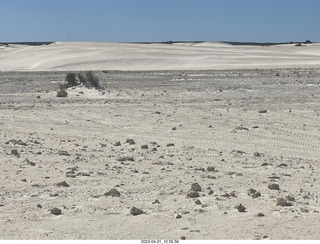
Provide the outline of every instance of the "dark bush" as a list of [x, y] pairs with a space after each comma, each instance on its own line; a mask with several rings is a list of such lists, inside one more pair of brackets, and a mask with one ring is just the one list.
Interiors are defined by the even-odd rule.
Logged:
[[101, 88], [100, 84], [99, 83], [99, 79], [94, 75], [92, 71], [90, 71], [86, 73], [79, 72], [81, 73], [78, 73], [78, 78], [80, 83], [86, 86], [92, 86], [96, 88]]
[[66, 84], [67, 88], [70, 87], [75, 86], [77, 85], [76, 74], [74, 73], [68, 73], [66, 76]]

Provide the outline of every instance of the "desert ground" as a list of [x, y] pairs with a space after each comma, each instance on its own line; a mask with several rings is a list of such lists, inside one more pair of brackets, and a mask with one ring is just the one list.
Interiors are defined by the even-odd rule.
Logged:
[[[0, 239], [58, 239], [142, 240], [146, 239], [227, 240], [251, 239], [282, 240], [320, 239], [320, 185], [319, 181], [320, 131], [320, 68], [314, 67], [316, 60], [309, 65], [304, 64], [304, 59], [295, 58], [295, 64], [278, 65], [269, 60], [254, 66], [254, 62], [250, 61], [250, 69], [241, 65], [241, 61], [226, 64], [229, 69], [205, 69], [204, 62], [198, 62], [203, 69], [192, 68], [191, 61], [185, 70], [178, 70], [182, 65], [175, 60], [163, 61], [172, 64], [168, 70], [162, 69], [156, 62], [150, 63], [149, 70], [142, 71], [143, 65], [137, 60], [137, 70], [125, 71], [125, 64], [122, 70], [114, 71], [103, 68], [95, 73], [104, 89], [98, 89], [79, 86], [66, 89], [69, 97], [57, 97], [57, 91], [70, 70], [93, 70], [91, 66], [72, 65], [56, 71], [58, 60], [54, 65], [42, 62], [37, 66], [40, 70], [32, 69], [33, 63], [20, 61], [14, 64], [12, 55], [20, 55], [26, 47], [22, 47], [20, 51], [12, 54], [11, 50], [4, 54], [12, 63], [0, 61], [0, 188]], [[248, 54], [249, 47], [235, 47], [245, 49]]]

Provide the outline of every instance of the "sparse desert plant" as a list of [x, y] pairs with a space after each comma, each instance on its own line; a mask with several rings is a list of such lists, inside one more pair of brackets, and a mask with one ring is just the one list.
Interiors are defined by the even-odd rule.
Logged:
[[100, 85], [100, 83], [98, 77], [94, 75], [92, 71], [88, 71], [90, 72], [82, 73], [83, 72], [78, 73], [78, 78], [80, 83], [86, 86], [92, 86], [96, 88], [103, 88]]
[[86, 76], [89, 83], [95, 87], [100, 87], [99, 80], [93, 73], [94, 72], [90, 71], [86, 73]]
[[66, 84], [67, 88], [74, 86], [78, 85], [77, 84], [76, 75], [75, 73], [68, 73], [66, 76]]
[[85, 74], [81, 72], [79, 74], [78, 72], [78, 77], [80, 84], [86, 85], [85, 84], [87, 83], [87, 79]]

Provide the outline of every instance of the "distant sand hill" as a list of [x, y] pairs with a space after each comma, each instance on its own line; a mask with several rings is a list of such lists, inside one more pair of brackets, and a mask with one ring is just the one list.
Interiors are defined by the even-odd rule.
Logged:
[[220, 42], [192, 42], [170, 43], [121, 43], [57, 42], [46, 45], [30, 45], [14, 44], [0, 45], [0, 71], [53, 71], [76, 70], [180, 70], [231, 69], [268, 68], [312, 66], [320, 67], [320, 44], [317, 43], [305, 45], [298, 47], [293, 44], [286, 44], [266, 46], [252, 45], [236, 45]]

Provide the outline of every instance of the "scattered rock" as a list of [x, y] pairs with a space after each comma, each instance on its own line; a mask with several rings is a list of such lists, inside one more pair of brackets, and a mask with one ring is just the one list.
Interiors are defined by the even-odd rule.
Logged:
[[269, 189], [274, 190], [280, 190], [280, 188], [278, 184], [269, 184], [268, 187]]
[[238, 127], [234, 127], [236, 128], [230, 132], [242, 131], [241, 130], [249, 131], [249, 129], [245, 127], [240, 126], [236, 126]]
[[54, 215], [61, 215], [62, 214], [62, 210], [58, 208], [54, 208], [49, 211]]
[[106, 196], [119, 197], [120, 197], [120, 192], [115, 189], [111, 189], [110, 191], [105, 193], [104, 195]]
[[134, 139], [127, 139], [126, 142], [127, 143], [130, 145], [134, 145], [135, 143]]
[[196, 198], [200, 196], [198, 192], [190, 191], [192, 192], [187, 193], [187, 197], [190, 198]]
[[23, 142], [21, 139], [17, 140], [14, 139], [10, 140], [4, 143], [6, 144], [10, 144], [23, 146], [27, 146], [27, 143]]
[[215, 170], [216, 169], [212, 166], [208, 166], [207, 169], [208, 172], [214, 172]]
[[253, 198], [256, 198], [261, 196], [261, 193], [252, 188], [250, 188], [247, 193], [248, 195], [249, 196]]
[[276, 205], [279, 206], [283, 206], [281, 207], [288, 206], [292, 206], [292, 203], [288, 202], [287, 201], [286, 199], [282, 198], [278, 198], [277, 201]]
[[142, 211], [142, 210], [135, 207], [132, 207], [130, 211], [130, 215], [131, 214], [134, 216], [140, 215], [145, 213]]
[[198, 198], [195, 202], [195, 204], [200, 205], [202, 204], [200, 200]]
[[191, 186], [191, 190], [196, 192], [201, 191], [202, 191], [201, 186], [197, 183], [193, 183]]
[[288, 195], [287, 197], [286, 195], [286, 200], [294, 202], [295, 201], [295, 197]]
[[114, 144], [112, 145], [117, 146], [121, 146], [121, 142], [119, 141]]
[[256, 157], [261, 157], [261, 156], [259, 152], [255, 152], [254, 155]]
[[63, 181], [58, 183], [55, 185], [60, 187], [62, 186], [63, 187], [69, 187], [69, 184], [65, 181]]
[[238, 204], [234, 207], [240, 212], [245, 212], [246, 210], [246, 208], [240, 203], [241, 204]]
[[12, 150], [11, 151], [11, 155], [13, 155], [19, 157], [20, 157], [20, 156], [19, 152], [15, 149], [14, 149]]
[[57, 97], [67, 97], [68, 95], [69, 94], [65, 91], [63, 90], [61, 90], [57, 92]]
[[287, 167], [289, 166], [286, 164], [281, 164], [276, 167], [282, 168]]
[[25, 159], [25, 163], [26, 161], [27, 165], [34, 166], [36, 165], [34, 162], [30, 161], [27, 159]]
[[127, 161], [134, 161], [136, 160], [132, 157], [121, 157], [116, 160], [122, 162]]
[[62, 151], [62, 150], [58, 152], [59, 155], [66, 156], [72, 156], [66, 151]]
[[148, 149], [148, 145], [143, 145], [142, 144], [141, 149]]
[[82, 172], [80, 172], [75, 176], [85, 176], [90, 177], [90, 174]]
[[226, 191], [225, 193], [219, 196], [224, 197], [230, 197], [230, 193], [229, 195]]
[[160, 204], [160, 201], [157, 199], [155, 199], [153, 203], [152, 201], [152, 204]]
[[259, 110], [258, 113], [267, 113], [267, 110], [263, 109], [264, 110]]

